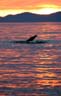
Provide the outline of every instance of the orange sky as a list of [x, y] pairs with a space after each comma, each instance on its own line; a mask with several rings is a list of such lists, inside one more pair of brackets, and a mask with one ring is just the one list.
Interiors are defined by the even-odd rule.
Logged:
[[14, 14], [24, 12], [26, 11], [31, 12], [42, 14], [47, 14], [57, 11], [61, 11], [61, 0], [0, 0], [0, 16], [3, 16], [7, 14], [12, 14], [10, 13]]

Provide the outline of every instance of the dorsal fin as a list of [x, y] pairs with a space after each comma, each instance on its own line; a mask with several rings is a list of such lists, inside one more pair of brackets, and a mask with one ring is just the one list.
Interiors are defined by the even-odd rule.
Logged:
[[26, 40], [28, 42], [32, 41], [38, 36], [36, 35], [33, 36]]

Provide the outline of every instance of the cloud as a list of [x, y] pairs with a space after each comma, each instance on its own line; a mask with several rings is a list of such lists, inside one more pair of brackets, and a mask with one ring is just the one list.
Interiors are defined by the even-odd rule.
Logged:
[[61, 6], [61, 0], [0, 0], [0, 9], [23, 9], [27, 10], [38, 9], [44, 7], [43, 5], [55, 5], [59, 7]]

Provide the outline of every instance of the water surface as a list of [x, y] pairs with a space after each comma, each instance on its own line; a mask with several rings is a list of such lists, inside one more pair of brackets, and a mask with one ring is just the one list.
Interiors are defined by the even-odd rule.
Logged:
[[[46, 22], [42, 23], [34, 22], [36, 23], [0, 23], [0, 96], [61, 96], [61, 23]], [[25, 40], [29, 38], [31, 36], [36, 34], [39, 36], [35, 39], [40, 40], [47, 40], [50, 42], [43, 44], [16, 44], [11, 41], [18, 40]]]

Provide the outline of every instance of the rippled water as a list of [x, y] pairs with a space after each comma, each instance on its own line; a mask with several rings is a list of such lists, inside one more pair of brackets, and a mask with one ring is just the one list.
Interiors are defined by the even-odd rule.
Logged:
[[[61, 23], [51, 23], [46, 22], [42, 23], [0, 23], [0, 96], [61, 96]], [[48, 40], [48, 43], [42, 44], [16, 44], [11, 41], [18, 40], [25, 40], [31, 36], [36, 34], [39, 36], [35, 39], [42, 40]]]

